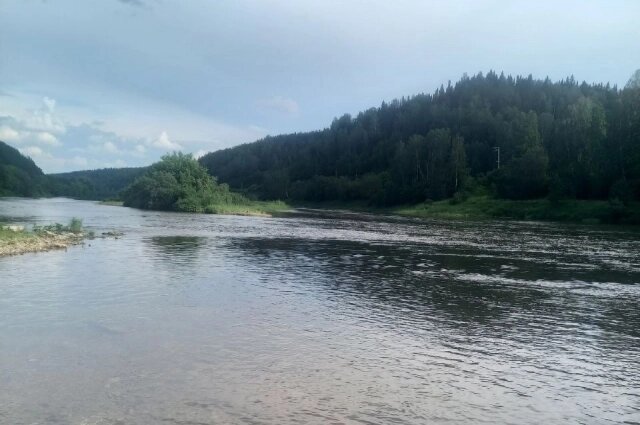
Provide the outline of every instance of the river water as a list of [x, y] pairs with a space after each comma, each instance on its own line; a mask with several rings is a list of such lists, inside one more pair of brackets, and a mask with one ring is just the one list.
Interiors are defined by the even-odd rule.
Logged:
[[570, 423], [640, 423], [640, 233], [633, 229], [533, 223], [429, 221], [339, 212], [298, 211], [282, 218], [261, 218], [149, 212], [63, 199], [32, 200], [0, 199], [0, 218], [20, 224], [66, 222], [75, 215], [94, 231], [117, 230], [125, 233], [121, 239], [97, 239], [69, 250], [0, 258], [0, 424], [289, 424], [361, 423], [367, 424]]

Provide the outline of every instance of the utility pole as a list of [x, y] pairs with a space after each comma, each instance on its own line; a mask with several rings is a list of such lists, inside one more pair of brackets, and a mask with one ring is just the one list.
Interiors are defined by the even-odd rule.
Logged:
[[497, 168], [499, 171], [500, 167], [500, 147], [493, 147], [493, 150], [497, 152]]

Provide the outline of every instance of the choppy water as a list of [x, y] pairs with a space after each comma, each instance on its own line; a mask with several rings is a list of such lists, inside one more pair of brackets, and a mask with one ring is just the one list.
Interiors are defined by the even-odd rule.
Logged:
[[425, 221], [355, 214], [303, 212], [279, 219], [156, 213], [61, 199], [45, 200], [0, 199], [0, 217], [18, 222], [66, 222], [72, 216], [82, 217], [90, 229], [125, 231], [123, 239], [94, 240], [83, 247], [0, 259], [0, 424], [249, 424], [348, 423], [385, 424], [462, 423], [640, 423], [640, 234], [637, 230], [533, 223]]

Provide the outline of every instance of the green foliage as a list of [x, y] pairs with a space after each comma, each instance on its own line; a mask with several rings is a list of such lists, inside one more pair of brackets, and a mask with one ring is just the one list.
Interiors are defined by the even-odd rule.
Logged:
[[546, 154], [541, 147], [530, 149], [521, 156], [514, 157], [507, 165], [496, 172], [495, 177], [496, 187], [499, 195], [504, 198], [511, 199], [529, 199], [542, 197], [547, 193], [548, 179], [547, 175], [548, 163], [548, 159]]
[[[464, 189], [466, 180], [472, 178], [503, 199], [531, 199], [549, 196], [554, 202], [569, 198], [607, 200], [615, 181], [626, 180], [633, 199], [640, 200], [640, 90], [632, 88], [621, 90], [608, 85], [577, 83], [572, 77], [556, 83], [527, 77], [511, 77], [490, 72], [486, 75], [478, 74], [430, 94], [423, 94], [383, 104], [352, 117], [348, 115], [335, 119], [329, 128], [319, 131], [278, 136], [205, 155], [199, 161], [223, 182], [263, 199], [277, 198], [303, 202], [359, 201], [376, 205], [395, 205], [448, 198]], [[496, 147], [500, 149], [500, 169], [498, 170]]]
[[518, 220], [540, 220], [578, 222], [591, 224], [606, 223], [640, 224], [640, 203], [636, 202], [626, 206], [618, 201], [613, 202], [586, 200], [564, 200], [560, 202], [553, 202], [545, 199], [529, 200], [516, 200], [494, 199], [487, 196], [471, 196], [466, 199], [459, 199], [455, 197], [448, 201], [427, 202], [407, 207], [396, 207], [390, 211], [398, 214], [428, 218], [463, 219], [485, 219], [508, 218]]
[[48, 178], [49, 192], [56, 196], [63, 196], [78, 199], [89, 199], [94, 200], [113, 199], [117, 198], [122, 190], [136, 179], [147, 171], [147, 167], [139, 168], [108, 168], [96, 170], [79, 171], [49, 175]]
[[83, 226], [83, 221], [80, 219], [75, 217], [71, 219], [69, 226], [68, 226], [70, 231], [74, 233], [78, 233], [82, 232]]
[[24, 156], [16, 149], [0, 141], [0, 196], [21, 196], [34, 197], [46, 195], [46, 179], [42, 172], [30, 158]]
[[623, 179], [617, 181], [611, 186], [609, 198], [611, 202], [618, 202], [624, 205], [628, 205], [633, 199], [633, 195], [631, 187], [627, 181]]
[[637, 69], [632, 75], [628, 81], [625, 87], [625, 88], [632, 89], [640, 89], [640, 69]]
[[281, 201], [262, 202], [254, 201], [250, 201], [247, 203], [228, 203], [212, 204], [205, 207], [205, 213], [212, 214], [250, 215], [267, 216], [289, 210], [289, 206]]
[[143, 209], [180, 211], [185, 212], [212, 212], [212, 205], [236, 205], [249, 204], [249, 200], [241, 195], [230, 192], [228, 186], [224, 184], [217, 184], [216, 180], [208, 174], [206, 169], [199, 164], [191, 155], [178, 153], [163, 156], [161, 161], [152, 165], [145, 174], [139, 177], [123, 191], [122, 196], [125, 206]]
[[69, 225], [65, 225], [58, 223], [47, 225], [33, 225], [33, 234], [54, 233], [75, 233], [79, 234], [84, 232], [83, 223], [82, 219], [74, 217], [70, 220]]
[[[629, 205], [640, 200], [640, 93], [637, 71], [625, 89], [599, 84], [578, 83], [573, 77], [557, 82], [489, 73], [461, 79], [457, 84], [439, 88], [433, 93], [395, 100], [354, 116], [346, 115], [334, 120], [328, 128], [318, 131], [277, 136], [205, 155], [199, 162], [225, 185], [208, 178], [194, 159], [178, 154], [164, 158], [160, 163], [148, 168], [109, 169], [61, 174], [45, 178], [32, 161], [11, 148], [0, 149], [0, 195], [38, 196], [47, 193], [86, 199], [114, 198], [126, 187], [127, 204], [141, 208], [202, 212], [221, 210], [221, 205], [251, 205], [250, 199], [283, 199], [294, 202], [336, 202], [388, 206], [452, 198], [452, 206], [467, 205], [466, 197], [490, 194], [502, 199], [519, 200], [546, 198], [559, 208], [568, 199], [602, 201], [625, 221]], [[245, 196], [229, 191], [229, 186]]]
[[0, 245], [5, 243], [9, 243], [26, 239], [33, 237], [33, 233], [28, 232], [24, 230], [20, 231], [16, 231], [4, 228], [1, 224], [0, 227]]

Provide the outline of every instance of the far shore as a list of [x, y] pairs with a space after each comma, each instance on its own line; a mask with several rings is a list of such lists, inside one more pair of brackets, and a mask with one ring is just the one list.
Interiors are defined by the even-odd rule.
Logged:
[[[280, 201], [251, 201], [247, 203], [231, 204], [216, 204], [210, 205], [203, 211], [193, 211], [193, 213], [210, 214], [247, 216], [264, 217], [272, 217], [276, 214], [286, 212], [292, 209], [289, 205]], [[117, 200], [98, 201], [100, 205], [115, 206], [124, 206], [124, 202]]]
[[[600, 200], [560, 200], [553, 202], [547, 199], [519, 200], [496, 199], [489, 196], [476, 196], [458, 200], [453, 198], [438, 201], [390, 207], [379, 207], [370, 205], [363, 201], [341, 202], [343, 201], [313, 202], [251, 201], [247, 204], [224, 204], [212, 205], [202, 213], [213, 214], [269, 217], [298, 208], [335, 209], [378, 214], [388, 214], [428, 219], [459, 220], [514, 220], [560, 222], [586, 224], [611, 224], [634, 225], [640, 224], [640, 203], [631, 203], [627, 205]], [[104, 205], [123, 206], [121, 201], [110, 200], [99, 202]]]
[[293, 207], [302, 207], [322, 209], [337, 209], [371, 213], [387, 214], [428, 219], [457, 220], [513, 220], [559, 222], [587, 224], [609, 224], [636, 225], [640, 224], [640, 203], [633, 203], [625, 205], [598, 200], [561, 200], [554, 202], [547, 199], [523, 200], [514, 200], [496, 199], [486, 196], [473, 196], [463, 200], [447, 199], [438, 201], [391, 207], [379, 207], [371, 206], [364, 202], [293, 203]]

